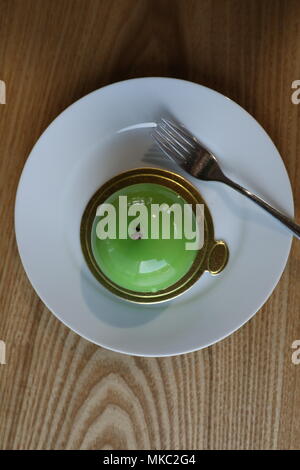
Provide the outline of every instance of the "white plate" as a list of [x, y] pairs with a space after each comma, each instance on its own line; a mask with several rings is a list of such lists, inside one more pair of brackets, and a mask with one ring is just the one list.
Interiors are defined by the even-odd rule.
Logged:
[[[250, 319], [269, 297], [284, 269], [290, 249], [292, 237], [278, 222], [246, 198], [220, 183], [202, 182], [189, 178], [199, 189], [208, 204], [214, 220], [216, 237], [227, 241], [230, 251], [230, 259], [225, 271], [215, 278], [206, 273], [189, 291], [171, 302], [149, 306], [140, 306], [120, 300], [101, 287], [89, 272], [81, 252], [79, 234], [80, 220], [86, 204], [96, 189], [109, 178], [126, 169], [142, 166], [153, 166], [145, 156], [152, 144], [148, 127], [158, 118], [169, 112], [183, 123], [217, 155], [226, 174], [275, 205], [289, 215], [293, 216], [293, 203], [290, 183], [283, 163], [273, 143], [257, 122], [237, 104], [220, 94], [202, 86], [181, 80], [164, 78], [143, 78], [113, 84], [89, 94], [65, 110], [45, 131], [33, 149], [23, 170], [16, 198], [15, 224], [18, 247], [25, 270], [35, 290], [50, 310], [65, 324], [80, 335], [97, 344], [116, 351], [143, 356], [159, 356], [180, 354], [203, 348], [226, 337]], [[162, 159], [159, 166], [165, 167], [169, 164]]]

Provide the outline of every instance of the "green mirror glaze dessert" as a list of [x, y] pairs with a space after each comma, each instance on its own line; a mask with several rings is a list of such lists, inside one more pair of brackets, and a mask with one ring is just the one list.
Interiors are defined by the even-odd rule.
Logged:
[[[168, 288], [180, 280], [190, 269], [197, 255], [197, 250], [186, 250], [185, 245], [188, 240], [184, 235], [180, 238], [175, 237], [180, 228], [176, 224], [176, 219], [173, 212], [169, 213], [170, 219], [170, 238], [163, 238], [163, 210], [158, 215], [160, 219], [158, 224], [159, 228], [158, 239], [151, 238], [151, 218], [156, 214], [151, 214], [151, 204], [164, 204], [170, 207], [174, 204], [179, 204], [183, 211], [184, 201], [182, 197], [169, 188], [158, 184], [148, 183], [139, 183], [122, 188], [111, 195], [105, 202], [114, 205], [116, 212], [116, 231], [117, 237], [113, 239], [101, 239], [97, 236], [96, 228], [101, 216], [95, 218], [92, 230], [92, 249], [93, 255], [99, 267], [108, 278], [121, 287], [135, 291], [155, 293]], [[128, 216], [127, 220], [129, 227], [129, 235], [127, 239], [120, 239], [118, 235], [120, 227], [119, 218], [119, 196], [126, 196], [128, 208], [142, 203], [148, 210], [147, 227], [138, 222], [134, 225], [135, 216]], [[193, 224], [196, 224], [195, 215]]]
[[[113, 178], [103, 185], [90, 200], [82, 217], [81, 230], [81, 243], [84, 256], [91, 271], [101, 284], [120, 297], [139, 303], [150, 303], [159, 302], [173, 298], [190, 288], [205, 270], [217, 275], [225, 266], [228, 258], [227, 245], [222, 241], [215, 242], [213, 235], [213, 224], [208, 208], [196, 188], [183, 177], [169, 171], [155, 168], [144, 168], [127, 171]], [[192, 244], [187, 247], [198, 226], [196, 215], [196, 205], [204, 205], [203, 220], [204, 242], [199, 249]], [[187, 237], [182, 225], [186, 208], [190, 208], [190, 231]], [[147, 209], [141, 218], [141, 206]], [[152, 210], [159, 206], [159, 211]], [[165, 221], [170, 221], [167, 227]], [[176, 206], [177, 210], [171, 210]]]

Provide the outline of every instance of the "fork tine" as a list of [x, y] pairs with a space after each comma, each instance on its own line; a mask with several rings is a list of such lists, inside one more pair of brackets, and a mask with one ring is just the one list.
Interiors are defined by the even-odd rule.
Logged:
[[182, 157], [178, 156], [177, 152], [175, 152], [169, 147], [169, 143], [166, 143], [164, 139], [155, 132], [153, 132], [152, 135], [153, 139], [154, 139], [158, 146], [167, 157], [176, 164], [182, 164], [185, 160], [182, 159]]
[[174, 158], [167, 146], [165, 145], [163, 141], [161, 141], [159, 137], [153, 133], [152, 132], [152, 136], [159, 148], [170, 160], [177, 164], [178, 164], [178, 161], [174, 159]]
[[163, 139], [167, 141], [173, 147], [174, 147], [182, 158], [188, 158], [190, 154], [190, 150], [189, 150], [183, 145], [179, 142], [177, 138], [172, 135], [168, 130], [160, 125], [158, 125], [156, 129], [156, 131], [160, 136]]
[[181, 139], [181, 136], [178, 137], [174, 132], [170, 131], [167, 127], [160, 124], [159, 123], [158, 128], [157, 128], [164, 137], [166, 139], [179, 149], [179, 151], [188, 157], [190, 154], [192, 149], [187, 147], [186, 143]]
[[183, 152], [182, 148], [178, 145], [174, 139], [170, 137], [163, 133], [159, 127], [157, 127], [154, 131], [154, 132], [160, 139], [169, 149], [170, 151], [174, 153], [177, 158], [185, 162], [188, 156], [188, 152], [186, 152], [186, 156]]
[[160, 119], [164, 124], [187, 144], [193, 149], [195, 149], [197, 145], [197, 141], [193, 135], [183, 126], [176, 123], [165, 118]]

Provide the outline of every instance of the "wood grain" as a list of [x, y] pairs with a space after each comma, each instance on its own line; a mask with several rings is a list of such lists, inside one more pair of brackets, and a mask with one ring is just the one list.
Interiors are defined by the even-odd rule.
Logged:
[[0, 105], [0, 215], [1, 219], [0, 246], [0, 338], [7, 343], [7, 364], [0, 367], [0, 449], [7, 449], [293, 449], [300, 448], [300, 367], [291, 363], [291, 343], [300, 337], [300, 243], [295, 242], [285, 271], [271, 298], [256, 316], [240, 330], [220, 343], [200, 352], [171, 358], [152, 359], [135, 358], [110, 352], [92, 345], [67, 329], [45, 308], [33, 291], [20, 264], [13, 232], [13, 213], [15, 193], [23, 165], [36, 139], [56, 115], [72, 102], [94, 89], [114, 81], [141, 76], [172, 76], [188, 79], [211, 87], [235, 100], [249, 111], [264, 127], [276, 144], [285, 162], [294, 190], [296, 213], [300, 221], [300, 148], [299, 117], [300, 107], [291, 103], [291, 82], [300, 78], [300, 2], [296, 0], [197, 0], [0, 0], [0, 78], [7, 84], [7, 105]]

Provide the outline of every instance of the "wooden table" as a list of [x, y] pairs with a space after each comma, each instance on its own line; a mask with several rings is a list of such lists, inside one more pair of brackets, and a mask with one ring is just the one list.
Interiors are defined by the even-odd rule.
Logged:
[[291, 102], [292, 82], [300, 78], [300, 2], [291, 0], [54, 0], [0, 0], [0, 79], [7, 83], [6, 105], [0, 105], [0, 193], [1, 197], [0, 338], [7, 343], [6, 365], [0, 365], [0, 449], [94, 449], [98, 448], [135, 449], [295, 449], [300, 447], [300, 367], [292, 363], [292, 342], [300, 337], [300, 243], [294, 241], [289, 261], [280, 282], [269, 300], [250, 322], [229, 338], [200, 352], [171, 358], [136, 358], [109, 352], [82, 339], [60, 323], [39, 300], [29, 283], [19, 260], [14, 236], [13, 217], [15, 193], [22, 168], [31, 149], [40, 134], [65, 107], [92, 90], [114, 81], [141, 76], [170, 76], [184, 78], [213, 88], [235, 100], [255, 117], [271, 136], [282, 155], [292, 183], [298, 220], [300, 216], [300, 141], [299, 124], [300, 106]]

